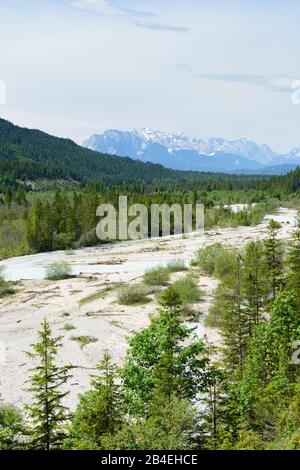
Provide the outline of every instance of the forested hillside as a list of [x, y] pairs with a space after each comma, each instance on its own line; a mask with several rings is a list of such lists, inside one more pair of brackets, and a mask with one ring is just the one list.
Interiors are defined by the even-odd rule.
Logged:
[[[151, 189], [156, 188], [158, 184], [164, 188], [167, 186], [182, 185], [187, 189], [197, 189], [201, 188], [209, 190], [218, 189], [248, 189], [297, 191], [300, 186], [300, 169], [283, 177], [272, 178], [268, 177], [238, 176], [210, 173], [186, 172], [167, 169], [162, 166], [95, 152], [81, 147], [70, 140], [54, 137], [38, 130], [32, 130], [16, 126], [6, 120], [0, 119], [0, 191], [8, 187], [13, 187], [25, 182], [49, 180], [50, 185], [57, 180], [62, 180], [87, 184], [95, 181], [106, 186], [135, 184], [140, 187], [145, 185]], [[37, 189], [41, 189], [37, 183]]]

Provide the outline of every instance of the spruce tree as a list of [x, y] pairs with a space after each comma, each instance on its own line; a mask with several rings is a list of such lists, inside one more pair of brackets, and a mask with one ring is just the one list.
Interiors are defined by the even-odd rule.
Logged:
[[244, 262], [243, 285], [243, 291], [245, 296], [247, 313], [247, 327], [249, 336], [252, 336], [253, 327], [262, 320], [262, 310], [264, 303], [266, 294], [265, 281], [263, 274], [263, 248], [261, 242], [250, 241], [246, 246], [243, 257]]
[[243, 268], [243, 261], [241, 255], [238, 254], [235, 261], [235, 265], [230, 276], [223, 280], [223, 284], [220, 291], [222, 296], [223, 306], [222, 318], [220, 320], [220, 325], [224, 348], [223, 351], [224, 357], [228, 370], [233, 371], [239, 370], [241, 372], [243, 369], [244, 360], [247, 348], [247, 342], [248, 334], [246, 308], [242, 290]]
[[294, 290], [299, 300], [300, 297], [300, 217], [297, 223], [297, 229], [295, 230], [292, 245], [289, 252], [288, 257], [289, 274], [288, 275], [288, 287]]
[[282, 286], [283, 280], [283, 252], [282, 243], [278, 240], [277, 236], [278, 230], [282, 227], [279, 223], [273, 220], [270, 220], [268, 227], [269, 236], [264, 242], [265, 265], [266, 271], [266, 278], [269, 282], [271, 292], [273, 301], [275, 300], [278, 292]]
[[69, 392], [62, 390], [71, 376], [70, 372], [71, 366], [58, 366], [56, 363], [58, 349], [61, 345], [61, 337], [54, 338], [48, 321], [45, 318], [38, 333], [39, 341], [32, 345], [33, 352], [27, 352], [28, 357], [38, 363], [31, 370], [31, 375], [28, 381], [30, 384], [28, 391], [32, 393], [33, 397], [32, 403], [26, 407], [32, 423], [31, 435], [32, 437], [31, 444], [34, 449], [45, 450], [59, 449], [62, 445], [65, 434], [64, 426], [69, 416], [68, 409], [63, 403], [63, 399], [67, 396]]

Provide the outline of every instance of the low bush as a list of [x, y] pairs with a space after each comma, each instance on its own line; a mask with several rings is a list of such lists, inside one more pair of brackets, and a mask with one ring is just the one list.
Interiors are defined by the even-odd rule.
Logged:
[[172, 260], [167, 264], [167, 268], [170, 273], [186, 271], [188, 269], [184, 261], [185, 260], [179, 259], [174, 259], [176, 260]]
[[158, 267], [150, 269], [145, 272], [144, 279], [144, 283], [149, 286], [163, 286], [168, 284], [170, 273], [167, 267], [158, 266]]
[[81, 335], [83, 336], [73, 336], [72, 335], [71, 340], [75, 341], [79, 343], [82, 350], [85, 346], [86, 346], [91, 343], [94, 343], [98, 341], [98, 338], [91, 336]]
[[75, 329], [75, 326], [69, 323], [66, 323], [63, 328], [65, 331], [69, 331]]
[[52, 263], [46, 267], [46, 279], [51, 280], [61, 280], [69, 278], [71, 275], [71, 266], [69, 262], [65, 261], [58, 261]]
[[5, 280], [4, 272], [4, 268], [2, 267], [0, 267], [0, 297], [4, 297], [4, 296], [13, 294], [15, 292], [13, 288], [11, 283]]
[[237, 258], [238, 254], [235, 250], [223, 249], [216, 258], [215, 263], [214, 276], [221, 280], [223, 280], [233, 275], [231, 273], [235, 273], [237, 262]]
[[196, 258], [192, 260], [191, 265], [194, 266], [199, 266], [203, 272], [208, 275], [213, 275], [215, 269], [216, 259], [218, 256], [224, 249], [220, 243], [210, 245], [206, 247], [199, 250], [196, 255]]
[[157, 299], [160, 304], [164, 305], [166, 297], [168, 297], [168, 290], [169, 290], [178, 294], [182, 307], [185, 308], [187, 305], [192, 304], [197, 302], [201, 299], [202, 293], [197, 284], [196, 280], [192, 275], [188, 274], [188, 275], [184, 277], [179, 279], [172, 284], [165, 290], [158, 294]]
[[118, 297], [117, 299], [119, 304], [124, 305], [128, 305], [144, 303], [148, 302], [149, 300], [147, 296], [152, 293], [153, 293], [153, 289], [146, 286], [139, 284], [134, 285], [125, 286], [120, 289], [118, 293]]

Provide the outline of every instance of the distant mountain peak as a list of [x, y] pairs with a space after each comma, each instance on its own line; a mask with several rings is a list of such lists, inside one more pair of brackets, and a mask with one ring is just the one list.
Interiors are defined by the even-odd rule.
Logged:
[[300, 149], [293, 149], [288, 155], [280, 155], [276, 153], [266, 144], [259, 144], [248, 137], [243, 137], [239, 139], [229, 140], [220, 137], [206, 138], [189, 137], [181, 132], [171, 133], [145, 127], [128, 131], [123, 131], [115, 129], [105, 131], [101, 134], [92, 136], [83, 143], [84, 146], [97, 151], [123, 156], [128, 156], [134, 159], [159, 163], [171, 168], [190, 170], [221, 171], [231, 171], [243, 169], [248, 170], [291, 163], [300, 164]]

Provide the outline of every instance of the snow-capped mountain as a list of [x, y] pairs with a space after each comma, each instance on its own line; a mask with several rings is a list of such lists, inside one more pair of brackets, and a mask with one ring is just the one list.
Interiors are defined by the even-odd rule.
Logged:
[[268, 146], [264, 144], [258, 144], [251, 139], [245, 138], [234, 140], [228, 140], [221, 138], [215, 138], [205, 139], [188, 137], [181, 133], [168, 133], [145, 128], [131, 131], [108, 130], [101, 134], [92, 136], [84, 142], [83, 146], [100, 152], [129, 157], [160, 164], [175, 169], [205, 171], [219, 171], [230, 172], [246, 170], [258, 171], [263, 170], [267, 167], [271, 167], [274, 174], [274, 167], [282, 165], [290, 169], [300, 164], [300, 149], [294, 149], [286, 155], [278, 155]]
[[285, 158], [288, 160], [291, 160], [300, 159], [300, 148], [296, 148], [292, 149], [286, 156], [285, 154]]

